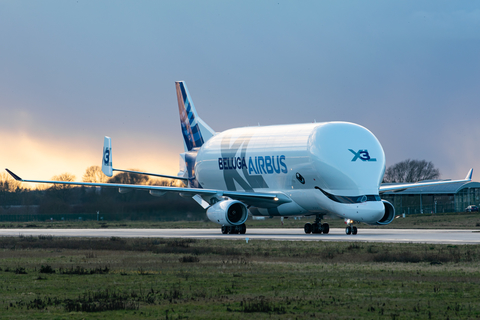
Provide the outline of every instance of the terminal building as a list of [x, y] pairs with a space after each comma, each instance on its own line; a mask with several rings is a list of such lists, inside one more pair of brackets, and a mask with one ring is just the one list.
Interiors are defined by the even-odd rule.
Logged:
[[466, 207], [470, 205], [475, 205], [479, 206], [480, 202], [480, 182], [460, 182], [443, 185], [413, 188], [397, 192], [386, 192], [381, 194], [381, 198], [386, 200], [394, 205], [396, 215], [404, 214], [438, 213], [453, 212], [464, 212]]

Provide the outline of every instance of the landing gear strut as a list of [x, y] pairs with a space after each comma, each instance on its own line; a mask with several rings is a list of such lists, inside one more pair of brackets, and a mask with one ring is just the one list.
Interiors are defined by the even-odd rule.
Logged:
[[358, 230], [357, 231], [357, 227], [353, 225], [354, 221], [349, 219], [345, 219], [345, 221], [347, 224], [345, 231], [347, 235], [353, 234], [351, 235], [356, 235]]
[[221, 229], [222, 234], [245, 234], [246, 232], [246, 225], [244, 224], [236, 226], [222, 226]]
[[304, 230], [306, 234], [314, 233], [319, 234], [323, 233], [328, 235], [329, 231], [329, 224], [327, 223], [322, 224], [321, 221], [323, 217], [323, 215], [318, 214], [316, 217], [315, 221], [313, 224], [309, 223], [305, 223]]

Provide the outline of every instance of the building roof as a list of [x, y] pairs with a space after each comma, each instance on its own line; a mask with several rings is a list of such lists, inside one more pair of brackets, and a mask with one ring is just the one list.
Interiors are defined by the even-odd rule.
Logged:
[[[455, 183], [441, 185], [436, 185], [407, 189], [403, 191], [397, 192], [392, 192], [392, 191], [382, 193], [385, 195], [390, 195], [397, 194], [401, 195], [420, 194], [453, 194], [457, 193], [463, 189], [470, 188], [480, 188], [480, 182], [459, 182]], [[384, 185], [396, 185], [394, 184], [381, 184]]]

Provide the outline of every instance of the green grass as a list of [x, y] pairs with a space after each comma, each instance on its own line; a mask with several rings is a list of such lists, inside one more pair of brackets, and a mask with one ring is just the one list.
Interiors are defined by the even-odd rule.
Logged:
[[307, 319], [315, 318], [332, 319], [451, 319], [480, 317], [480, 268], [480, 246], [468, 245], [349, 243], [306, 241], [251, 241], [175, 239], [133, 239], [57, 238], [48, 236], [34, 237], [0, 237], [0, 313], [2, 319], [136, 319], [141, 318], [170, 319]]
[[[160, 221], [130, 221], [124, 220], [122, 221], [45, 221], [23, 222], [0, 222], [0, 228], [220, 228], [217, 224], [207, 220], [203, 221], [172, 221], [168, 222]], [[361, 224], [361, 228], [413, 228], [426, 229], [430, 228], [443, 229], [480, 229], [480, 213], [442, 213], [440, 214], [422, 214], [408, 215], [404, 218], [399, 217], [390, 224], [385, 226], [373, 226]], [[306, 222], [313, 222], [314, 217], [302, 217], [301, 221], [292, 218], [284, 219], [283, 226], [279, 217], [277, 218], [262, 220], [248, 220], [246, 224], [248, 228], [302, 228]], [[331, 228], [343, 228], [345, 225], [343, 220], [325, 219], [324, 222], [328, 222]]]

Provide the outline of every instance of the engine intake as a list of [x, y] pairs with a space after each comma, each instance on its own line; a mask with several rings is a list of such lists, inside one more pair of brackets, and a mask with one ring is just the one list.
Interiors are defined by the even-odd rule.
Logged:
[[207, 209], [207, 216], [211, 221], [219, 224], [223, 226], [233, 226], [242, 225], [247, 220], [248, 216], [248, 211], [246, 207], [242, 202], [235, 200], [224, 200], [216, 203]]
[[395, 210], [393, 205], [389, 202], [385, 200], [382, 200], [383, 203], [385, 208], [385, 212], [383, 217], [378, 221], [374, 224], [381, 225], [386, 225], [390, 223], [394, 220], [395, 216]]

